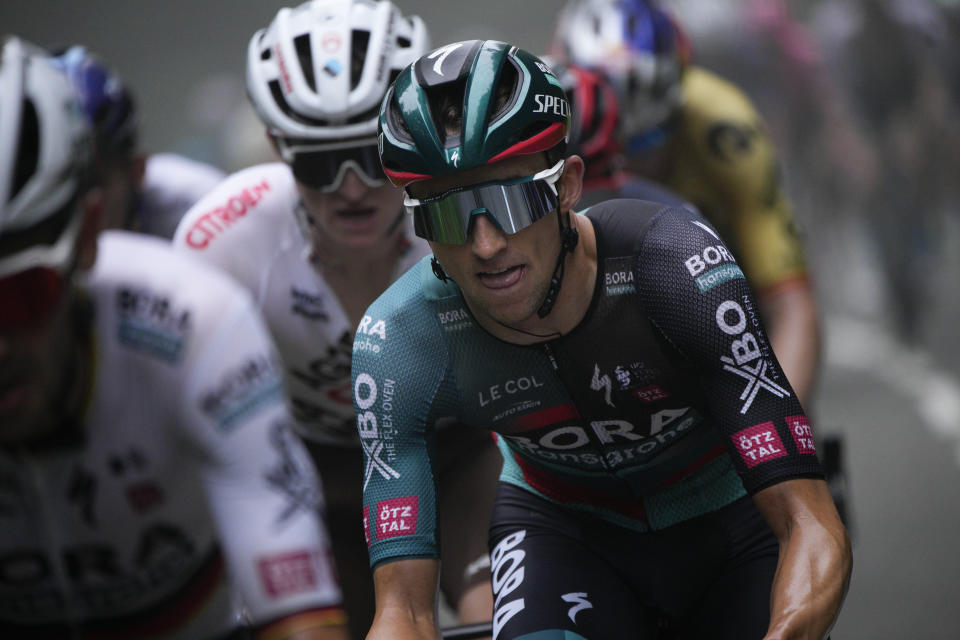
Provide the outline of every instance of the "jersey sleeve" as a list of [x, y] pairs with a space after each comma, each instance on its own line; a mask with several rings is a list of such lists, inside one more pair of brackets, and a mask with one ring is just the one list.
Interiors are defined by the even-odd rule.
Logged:
[[283, 164], [257, 165], [229, 176], [190, 208], [182, 217], [173, 235], [172, 244], [176, 251], [212, 265], [229, 274], [256, 296], [265, 267], [281, 241], [280, 235], [286, 223], [294, 219], [293, 189], [289, 170]]
[[319, 480], [304, 447], [292, 431], [278, 361], [268, 334], [248, 295], [233, 287], [234, 295], [218, 309], [216, 321], [200, 322], [184, 383], [181, 436], [199, 460], [207, 500], [214, 516], [232, 582], [254, 624], [260, 626], [296, 614], [322, 617], [318, 624], [342, 622], [341, 595], [333, 567], [328, 537], [320, 517], [322, 502]]
[[394, 303], [398, 299], [418, 298], [419, 270], [416, 266], [400, 279], [369, 309], [358, 327], [353, 351], [352, 372], [354, 405], [357, 417], [357, 427], [364, 455], [363, 496], [363, 522], [372, 568], [387, 561], [405, 558], [438, 558], [439, 530], [433, 432], [439, 397], [444, 394], [445, 357], [442, 336], [438, 335], [437, 322], [425, 304]]
[[720, 431], [747, 490], [752, 493], [788, 478], [823, 476], [816, 456], [810, 424], [774, 355], [759, 316], [757, 304], [739, 266], [714, 229], [703, 218], [680, 209], [666, 208], [657, 214], [643, 237], [636, 267], [639, 295], [653, 324], [682, 355], [696, 373], [706, 397], [709, 411]]

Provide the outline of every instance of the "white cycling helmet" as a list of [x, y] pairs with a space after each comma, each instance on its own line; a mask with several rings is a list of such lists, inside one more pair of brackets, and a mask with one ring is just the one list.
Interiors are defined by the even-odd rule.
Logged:
[[255, 32], [248, 47], [247, 88], [252, 103], [288, 162], [293, 149], [316, 150], [375, 142], [380, 104], [390, 84], [402, 69], [427, 52], [429, 44], [425, 25], [418, 16], [404, 17], [390, 0], [311, 0], [297, 7], [281, 9], [268, 27]]
[[[40, 266], [62, 268], [71, 258], [82, 218], [75, 201], [85, 183], [91, 160], [90, 133], [89, 126], [64, 73], [55, 67], [48, 53], [17, 38], [10, 38], [4, 43], [0, 57], [0, 240], [24, 245], [21, 250], [4, 251], [0, 258], [0, 276]], [[14, 240], [19, 231], [31, 233], [35, 228], [38, 234], [20, 243]]]
[[600, 70], [608, 76], [616, 89], [621, 105], [620, 137], [629, 145], [648, 136], [666, 122], [682, 103], [681, 80], [683, 69], [689, 57], [688, 42], [672, 18], [652, 0], [571, 0], [560, 13], [555, 36], [554, 49], [574, 65], [593, 70]]

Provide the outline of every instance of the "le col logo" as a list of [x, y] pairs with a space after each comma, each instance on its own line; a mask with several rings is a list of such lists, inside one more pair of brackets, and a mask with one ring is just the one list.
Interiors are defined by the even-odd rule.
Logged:
[[739, 413], [744, 414], [748, 411], [760, 390], [763, 389], [779, 398], [790, 396], [790, 392], [768, 377], [769, 365], [763, 354], [758, 340], [751, 332], [747, 331], [748, 325], [747, 315], [742, 306], [734, 300], [727, 300], [718, 305], [715, 317], [717, 325], [725, 334], [738, 337], [731, 343], [730, 356], [720, 356], [724, 369], [746, 380], [746, 386], [740, 397], [744, 402]]
[[550, 113], [564, 117], [569, 117], [570, 113], [568, 104], [565, 99], [555, 96], [544, 94], [535, 94], [534, 99], [536, 106], [532, 113]]
[[530, 376], [509, 380], [502, 384], [493, 385], [489, 387], [487, 396], [485, 398], [483, 390], [478, 392], [478, 397], [479, 405], [483, 407], [506, 396], [542, 387], [543, 383], [537, 380], [536, 376]]

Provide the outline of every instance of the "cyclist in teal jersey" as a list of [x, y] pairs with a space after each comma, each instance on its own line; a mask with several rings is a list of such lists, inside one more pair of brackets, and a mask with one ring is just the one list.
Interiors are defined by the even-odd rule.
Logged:
[[852, 565], [849, 541], [823, 480], [809, 423], [773, 353], [742, 271], [712, 226], [692, 211], [648, 202], [617, 199], [574, 214], [584, 170], [580, 157], [564, 155], [570, 109], [560, 83], [541, 59], [501, 41], [465, 41], [441, 47], [402, 71], [381, 106], [379, 148], [385, 172], [404, 192], [417, 234], [429, 240], [435, 257], [425, 257], [376, 300], [358, 326], [352, 376], [358, 431], [365, 453], [364, 518], [376, 588], [377, 614], [368, 639], [437, 638], [433, 610], [437, 576], [438, 523], [434, 477], [434, 426], [450, 420], [496, 432], [505, 463], [490, 533], [495, 638], [655, 638], [664, 623], [680, 638], [823, 638], [837, 617]]

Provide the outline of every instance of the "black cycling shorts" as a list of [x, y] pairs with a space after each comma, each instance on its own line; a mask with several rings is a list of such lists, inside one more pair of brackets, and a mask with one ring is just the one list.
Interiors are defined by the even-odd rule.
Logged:
[[495, 604], [494, 625], [497, 640], [522, 639], [533, 633], [537, 640], [671, 639], [750, 640], [763, 638], [769, 623], [770, 590], [777, 564], [778, 541], [749, 497], [718, 510], [655, 532], [639, 533], [560, 507], [519, 488], [501, 483], [492, 521], [490, 542]]

